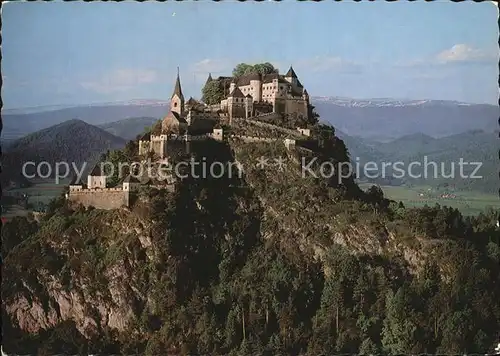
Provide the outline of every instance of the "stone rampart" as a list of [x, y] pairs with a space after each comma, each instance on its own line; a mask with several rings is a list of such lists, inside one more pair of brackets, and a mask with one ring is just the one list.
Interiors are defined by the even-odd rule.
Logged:
[[98, 209], [102, 209], [106, 210], [117, 209], [123, 206], [129, 206], [130, 195], [129, 191], [125, 191], [121, 188], [109, 188], [105, 189], [87, 189], [79, 191], [70, 192], [68, 197], [69, 201], [75, 204], [81, 204], [86, 207], [92, 206]]
[[239, 139], [245, 142], [274, 142], [278, 140], [274, 138], [258, 137], [254, 136], [238, 135], [233, 135], [229, 137], [232, 139]]
[[284, 133], [290, 134], [290, 135], [298, 137], [301, 136], [305, 136], [303, 133], [296, 130], [289, 129], [276, 125], [260, 121], [254, 120], [257, 118], [253, 118], [248, 120], [248, 122], [257, 126], [275, 129]]

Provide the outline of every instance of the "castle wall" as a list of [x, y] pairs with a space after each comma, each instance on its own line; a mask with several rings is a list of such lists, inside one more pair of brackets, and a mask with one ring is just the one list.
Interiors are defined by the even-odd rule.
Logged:
[[150, 150], [150, 141], [144, 141], [140, 140], [139, 143], [139, 155], [146, 155]]
[[290, 99], [290, 98], [285, 101], [285, 113], [287, 114], [296, 113], [294, 112], [299, 113], [306, 117], [307, 117], [308, 113], [307, 107], [307, 103], [305, 100], [301, 99]]
[[234, 135], [229, 138], [233, 139], [239, 139], [243, 141], [244, 142], [250, 143], [255, 142], [263, 142], [268, 143], [276, 141], [277, 140], [273, 138], [261, 137], [252, 136], [240, 135]]
[[91, 190], [87, 189], [75, 192], [70, 192], [68, 196], [69, 201], [75, 204], [81, 204], [86, 207], [92, 206], [98, 209], [104, 209], [106, 210], [117, 209], [123, 206], [129, 206], [130, 194], [128, 191], [123, 191], [122, 188], [110, 188], [106, 189], [101, 189]]

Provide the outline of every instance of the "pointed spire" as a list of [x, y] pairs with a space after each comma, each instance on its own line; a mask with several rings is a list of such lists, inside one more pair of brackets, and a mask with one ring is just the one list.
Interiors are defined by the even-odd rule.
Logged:
[[183, 96], [181, 88], [179, 72], [179, 67], [177, 67], [177, 76], [174, 91], [172, 95], [172, 97], [176, 95], [180, 98], [183, 99]]
[[297, 78], [297, 76], [295, 72], [294, 71], [292, 66], [291, 65], [288, 71], [285, 75], [285, 77], [288, 77]]
[[213, 80], [212, 75], [211, 77], [211, 73], [210, 72], [206, 82], [207, 83]]

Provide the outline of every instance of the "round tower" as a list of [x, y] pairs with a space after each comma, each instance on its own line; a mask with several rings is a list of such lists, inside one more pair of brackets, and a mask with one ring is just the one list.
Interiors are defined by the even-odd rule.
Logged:
[[250, 78], [250, 84], [252, 88], [252, 97], [254, 102], [258, 102], [262, 101], [262, 82], [261, 77], [259, 73], [254, 73]]

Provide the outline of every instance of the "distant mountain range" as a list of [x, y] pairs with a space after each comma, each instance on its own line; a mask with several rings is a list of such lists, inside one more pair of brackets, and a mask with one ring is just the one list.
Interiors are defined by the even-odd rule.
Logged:
[[[337, 128], [336, 135], [344, 141], [349, 151], [351, 159], [364, 163], [371, 161], [376, 163], [401, 161], [407, 163], [411, 161], [423, 162], [423, 158], [427, 155], [428, 161], [443, 162], [448, 172], [451, 162], [457, 163], [461, 157], [468, 162], [482, 162], [483, 165], [479, 173], [485, 178], [475, 180], [457, 179], [414, 179], [408, 178], [396, 180], [374, 180], [373, 183], [386, 184], [423, 184], [433, 186], [447, 184], [454, 185], [458, 190], [463, 189], [490, 192], [496, 192], [498, 188], [497, 173], [499, 169], [497, 154], [498, 150], [498, 138], [494, 131], [471, 130], [450, 136], [438, 138], [419, 132], [410, 134], [388, 142], [380, 142], [372, 139], [350, 135]], [[3, 159], [4, 171], [20, 172], [20, 162], [45, 160], [50, 162], [63, 161], [71, 161], [80, 164], [84, 161], [93, 163], [105, 150], [123, 147], [128, 140], [132, 140], [159, 119], [153, 117], [134, 117], [94, 126], [80, 120], [69, 120], [18, 139], [5, 146]], [[387, 175], [391, 174], [390, 168]]]
[[[73, 161], [79, 169], [85, 161], [87, 164], [86, 170], [91, 169], [101, 154], [110, 149], [122, 148], [128, 142], [124, 138], [115, 136], [104, 130], [80, 120], [69, 120], [59, 124], [28, 135], [3, 147], [2, 164], [2, 180], [5, 184], [8, 180], [23, 181], [21, 177], [23, 163], [30, 161], [36, 164], [44, 161], [49, 163], [53, 170], [56, 162], [66, 162], [71, 165]], [[33, 167], [27, 167], [31, 170], [27, 173], [33, 174]]]
[[[396, 162], [405, 162], [405, 169], [410, 162], [419, 162], [423, 165], [425, 156], [428, 162], [436, 162], [438, 171], [437, 178], [433, 176], [434, 168], [430, 164], [428, 171], [428, 177], [412, 178], [407, 175], [402, 179], [391, 179], [392, 171], [390, 167], [386, 170], [388, 179], [378, 179], [372, 180], [373, 183], [397, 185], [408, 184], [436, 186], [451, 186], [458, 190], [471, 190], [492, 193], [498, 193], [498, 173], [500, 169], [498, 158], [499, 141], [497, 133], [474, 130], [440, 138], [434, 138], [421, 133], [408, 135], [386, 143], [376, 142], [357, 137], [350, 136], [340, 130], [336, 130], [336, 135], [343, 140], [348, 149], [353, 163], [357, 160], [361, 163], [376, 162], [378, 167], [382, 167], [382, 162], [394, 164]], [[479, 180], [475, 178], [465, 179], [460, 176], [459, 161], [461, 157], [464, 162], [481, 162], [481, 167], [475, 175], [482, 176]], [[471, 176], [474, 165], [464, 165], [464, 175]], [[441, 164], [444, 168], [444, 175], [451, 174], [453, 163], [454, 177], [444, 179]], [[416, 175], [424, 172], [416, 166]], [[359, 177], [365, 181], [366, 176]]]
[[[388, 141], [411, 134], [421, 133], [434, 137], [444, 137], [476, 129], [491, 132], [498, 129], [497, 123], [500, 113], [498, 106], [483, 104], [470, 104], [453, 101], [431, 100], [410, 100], [376, 99], [363, 100], [334, 97], [313, 97], [312, 102], [324, 122], [328, 122], [347, 134], [377, 141]], [[146, 117], [158, 119], [167, 114], [169, 102], [162, 100], [149, 100], [142, 99], [121, 102], [92, 104], [93, 105], [70, 107], [45, 107], [2, 111], [4, 128], [2, 134], [2, 141], [12, 140], [71, 119], [79, 119], [93, 125], [103, 125], [129, 118], [142, 118]]]
[[480, 104], [474, 104], [456, 101], [436, 100], [423, 100], [401, 99], [382, 98], [360, 99], [337, 97], [312, 97], [312, 101], [317, 102], [328, 102], [339, 106], [354, 107], [366, 107], [370, 106], [383, 107], [393, 107], [412, 106], [435, 105], [437, 104], [442, 105], [459, 105], [463, 106], [478, 105]]
[[139, 117], [150, 117], [159, 118], [165, 115], [168, 110], [168, 105], [163, 103], [133, 104], [134, 103], [126, 104], [120, 104], [106, 105], [104, 104], [74, 107], [48, 111], [26, 113], [10, 114], [2, 113], [3, 122], [2, 141], [10, 141], [40, 130], [59, 124], [68, 120], [75, 119], [80, 120], [92, 125], [97, 125], [110, 123], [128, 118]]
[[135, 139], [137, 135], [145, 131], [145, 129], [152, 126], [159, 119], [150, 117], [138, 117], [136, 118], [130, 118], [117, 121], [105, 124], [98, 125], [98, 127], [116, 136], [129, 140]]
[[483, 104], [471, 104], [449, 101], [435, 101], [431, 100], [417, 101], [393, 101], [382, 99], [376, 100], [358, 101], [330, 98], [312, 100], [316, 110], [323, 121], [330, 123], [340, 130], [351, 136], [357, 136], [383, 142], [393, 140], [405, 136], [417, 133], [422, 133], [432, 137], [443, 137], [478, 129], [488, 132], [498, 131], [498, 119], [500, 115], [500, 111], [498, 106]]

